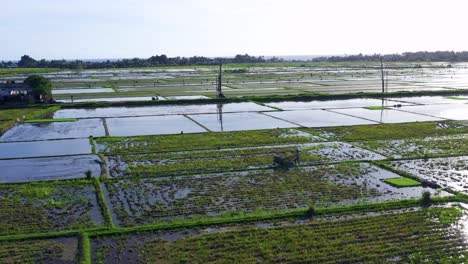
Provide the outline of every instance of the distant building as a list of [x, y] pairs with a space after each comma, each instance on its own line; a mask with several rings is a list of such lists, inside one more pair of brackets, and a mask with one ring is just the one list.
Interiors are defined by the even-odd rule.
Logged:
[[29, 85], [22, 83], [15, 83], [15, 81], [8, 81], [5, 83], [0, 83], [0, 97], [2, 97], [6, 99], [10, 97], [21, 96], [27, 96], [32, 95], [32, 89]]

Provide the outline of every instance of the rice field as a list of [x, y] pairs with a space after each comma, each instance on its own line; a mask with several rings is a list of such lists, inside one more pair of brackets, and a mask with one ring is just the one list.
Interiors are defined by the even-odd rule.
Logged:
[[[76, 104], [61, 103], [56, 105], [0, 110], [0, 263], [354, 263], [465, 263], [467, 254], [468, 185], [467, 178], [468, 102], [460, 89], [465, 89], [466, 64], [433, 64], [416, 67], [397, 63], [389, 64], [388, 91], [457, 91], [449, 95], [390, 94], [386, 96], [322, 97], [292, 100], [287, 95], [342, 94], [379, 91], [378, 68], [351, 64], [242, 66], [247, 70], [237, 74], [233, 65], [226, 66], [223, 87], [228, 98], [265, 95], [277, 97], [251, 97], [231, 101], [213, 100], [216, 68], [208, 67], [50, 71], [40, 73], [52, 79], [56, 99], [77, 100]], [[1, 78], [21, 81], [26, 74], [16, 73]]]

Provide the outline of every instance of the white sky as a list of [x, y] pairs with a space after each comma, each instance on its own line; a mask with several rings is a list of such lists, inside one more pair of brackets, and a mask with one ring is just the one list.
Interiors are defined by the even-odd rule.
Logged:
[[114, 58], [147, 57], [158, 54], [166, 54], [170, 56], [232, 56], [238, 53], [256, 55], [304, 55], [374, 53], [392, 53], [408, 51], [468, 50], [468, 1], [464, 0], [315, 0], [112, 0], [0, 0], [0, 60], [17, 60], [25, 53], [37, 59]]

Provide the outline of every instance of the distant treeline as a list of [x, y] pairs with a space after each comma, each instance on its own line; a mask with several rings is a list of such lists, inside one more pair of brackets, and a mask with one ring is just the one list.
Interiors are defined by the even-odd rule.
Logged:
[[421, 51], [423, 52], [407, 52], [400, 54], [393, 54], [379, 55], [381, 54], [366, 55], [360, 54], [356, 55], [342, 56], [338, 56], [318, 57], [313, 59], [313, 61], [341, 62], [364, 61], [380, 61], [380, 57], [385, 61], [390, 61], [397, 62], [395, 61], [406, 62], [468, 62], [468, 51], [457, 52], [451, 51], [443, 51], [427, 52]]
[[152, 66], [178, 66], [201, 65], [214, 65], [219, 64], [220, 59], [224, 63], [254, 63], [277, 62], [282, 62], [283, 60], [275, 57], [266, 59], [262, 56], [255, 57], [246, 54], [244, 55], [237, 55], [233, 58], [211, 58], [198, 56], [190, 57], [168, 57], [165, 55], [158, 55], [145, 59], [137, 58], [129, 59], [98, 61], [87, 61], [77, 60], [73, 61], [65, 60], [36, 60], [27, 55], [22, 56], [19, 62], [15, 63], [11, 62], [0, 62], [0, 68], [16, 67], [23, 68], [51, 68], [74, 69], [88, 69], [111, 68], [151, 67]]
[[[233, 64], [242, 63], [284, 62], [285, 60], [280, 58], [274, 57], [267, 59], [263, 56], [251, 56], [246, 54], [244, 55], [237, 55], [232, 58], [211, 58], [199, 56], [189, 57], [168, 57], [165, 55], [158, 55], [145, 59], [135, 58], [129, 59], [98, 61], [88, 61], [76, 60], [72, 61], [66, 60], [36, 60], [27, 55], [22, 56], [19, 62], [16, 63], [3, 61], [0, 62], [0, 68], [16, 67], [23, 68], [51, 68], [74, 69], [85, 69], [118, 68], [146, 67], [157, 66], [182, 66], [205, 65], [214, 65], [218, 64], [220, 60], [224, 63], [229, 63]], [[312, 62], [338, 62], [367, 61], [379, 61], [381, 57], [386, 61], [417, 62], [468, 62], [468, 51], [457, 52], [451, 51], [437, 51], [435, 52], [407, 52], [400, 54], [393, 54], [379, 55], [381, 54], [365, 55], [361, 54], [345, 56], [334, 56], [318, 57], [307, 61]], [[303, 60], [299, 61], [296, 62], [304, 62]]]

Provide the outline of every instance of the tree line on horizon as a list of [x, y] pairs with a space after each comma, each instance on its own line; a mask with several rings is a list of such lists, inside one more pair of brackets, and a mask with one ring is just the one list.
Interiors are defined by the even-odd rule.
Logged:
[[[266, 59], [264, 56], [251, 56], [247, 54], [241, 55], [239, 54], [232, 58], [210, 58], [201, 56], [185, 57], [170, 57], [164, 55], [156, 55], [146, 59], [142, 58], [96, 61], [72, 60], [36, 60], [27, 55], [22, 56], [20, 60], [16, 63], [9, 61], [0, 61], [0, 68], [16, 67], [23, 68], [50, 68], [73, 69], [90, 69], [113, 68], [151, 67], [156, 66], [185, 66], [208, 65], [217, 65], [220, 61], [225, 64], [259, 63], [278, 62], [286, 62], [283, 58], [274, 57]], [[309, 62], [349, 62], [358, 61], [363, 62], [380, 61], [381, 57], [384, 61], [391, 62], [399, 61], [404, 62], [468, 62], [468, 51], [455, 52], [453, 51], [439, 51], [431, 52], [423, 51], [421, 52], [407, 52], [400, 54], [389, 54], [383, 55], [379, 54], [365, 55], [361, 54], [340, 56], [324, 56], [306, 60]], [[306, 62], [303, 60], [287, 60], [289, 62]]]
[[36, 60], [27, 55], [23, 55], [17, 63], [4, 61], [0, 62], [0, 68], [7, 68], [13, 66], [21, 68], [50, 68], [73, 69], [89, 69], [112, 68], [152, 67], [153, 66], [182, 66], [205, 65], [217, 65], [220, 61], [223, 63], [254, 63], [277, 62], [285, 61], [276, 57], [266, 59], [262, 56], [251, 56], [247, 54], [243, 55], [237, 55], [232, 58], [210, 58], [201, 56], [185, 57], [169, 57], [163, 54], [164, 55], [156, 55], [146, 59], [139, 58], [112, 60], [95, 61], [73, 60]]

